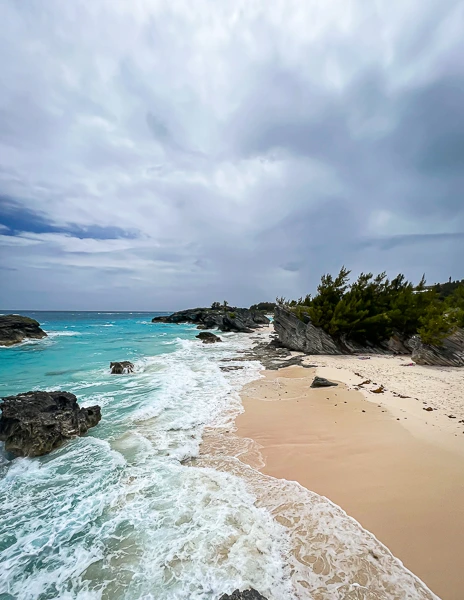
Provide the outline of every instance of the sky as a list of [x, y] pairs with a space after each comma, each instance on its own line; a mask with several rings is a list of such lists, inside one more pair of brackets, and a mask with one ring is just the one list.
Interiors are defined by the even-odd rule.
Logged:
[[315, 290], [321, 274], [346, 266], [354, 272], [402, 272], [416, 282], [424, 272], [429, 283], [464, 278], [464, 2], [458, 0], [165, 0], [1, 0], [0, 15], [0, 308], [70, 310], [175, 310], [224, 300], [242, 306], [279, 297], [295, 298]]

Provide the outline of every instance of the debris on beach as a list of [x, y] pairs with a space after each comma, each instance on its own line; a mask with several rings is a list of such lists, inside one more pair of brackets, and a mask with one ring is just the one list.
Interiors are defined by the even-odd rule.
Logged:
[[373, 390], [371, 390], [373, 394], [374, 393], [378, 394], [380, 393], [384, 393], [385, 389], [383, 385], [379, 385], [381, 386]]

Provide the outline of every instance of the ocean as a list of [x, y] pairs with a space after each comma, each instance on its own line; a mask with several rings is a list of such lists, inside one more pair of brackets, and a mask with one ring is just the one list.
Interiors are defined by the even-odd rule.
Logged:
[[[259, 377], [261, 366], [257, 361], [240, 362], [238, 352], [251, 347], [253, 335], [222, 333], [223, 344], [204, 345], [194, 338], [198, 332], [193, 325], [153, 324], [150, 319], [160, 313], [74, 312], [37, 312], [11, 311], [38, 319], [49, 337], [0, 350], [0, 397], [36, 389], [74, 392], [82, 406], [101, 405], [103, 420], [84, 437], [73, 440], [47, 456], [31, 459], [8, 457], [0, 450], [0, 600], [215, 600], [237, 588], [254, 587], [270, 600], [424, 600], [436, 597], [371, 535], [330, 501], [292, 482], [270, 478], [240, 461], [240, 450], [216, 444], [216, 451], [199, 457], [199, 448], [205, 428], [210, 432], [231, 431], [235, 417], [242, 409], [239, 394], [242, 385]], [[134, 375], [110, 375], [109, 362], [128, 359], [136, 366]], [[224, 370], [224, 365], [244, 367], [238, 370]]]

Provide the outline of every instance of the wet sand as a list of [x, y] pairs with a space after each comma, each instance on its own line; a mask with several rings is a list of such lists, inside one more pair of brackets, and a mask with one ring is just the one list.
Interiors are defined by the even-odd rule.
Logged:
[[251, 383], [243, 389], [242, 398], [245, 412], [237, 418], [238, 436], [252, 439], [259, 444], [264, 465], [249, 460], [250, 464], [271, 476], [295, 481], [335, 502], [386, 545], [404, 564], [444, 600], [463, 600], [464, 590], [464, 458], [454, 431], [440, 431], [441, 439], [430, 423], [430, 441], [423, 421], [409, 412], [399, 416], [384, 405], [380, 397], [369, 400], [360, 392], [341, 384], [335, 388], [309, 389], [316, 370], [299, 367], [291, 367], [277, 371], [266, 371], [263, 379]]

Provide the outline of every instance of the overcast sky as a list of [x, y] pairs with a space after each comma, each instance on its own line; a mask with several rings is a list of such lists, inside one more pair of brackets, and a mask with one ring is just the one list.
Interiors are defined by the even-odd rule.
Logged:
[[322, 273], [337, 271], [343, 263], [354, 271], [404, 272], [417, 281], [424, 271], [430, 282], [464, 277], [464, 9], [463, 0], [92, 0], [1, 0], [0, 5], [0, 307], [14, 309], [55, 309], [170, 310], [225, 300], [241, 306], [278, 296], [297, 297], [314, 290]]

